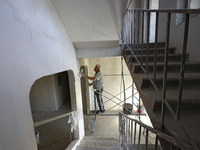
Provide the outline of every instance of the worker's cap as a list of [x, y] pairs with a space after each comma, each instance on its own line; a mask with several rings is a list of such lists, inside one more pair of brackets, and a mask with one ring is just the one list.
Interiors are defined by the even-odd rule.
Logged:
[[100, 70], [101, 69], [101, 65], [100, 64], [96, 64], [96, 68], [97, 66]]

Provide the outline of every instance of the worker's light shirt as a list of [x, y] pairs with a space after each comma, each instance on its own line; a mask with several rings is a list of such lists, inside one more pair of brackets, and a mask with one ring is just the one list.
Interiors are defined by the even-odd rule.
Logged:
[[93, 82], [93, 88], [97, 90], [100, 90], [103, 86], [103, 77], [101, 73], [102, 72], [96, 72], [94, 76], [95, 78], [96, 76], [96, 80], [94, 81]]

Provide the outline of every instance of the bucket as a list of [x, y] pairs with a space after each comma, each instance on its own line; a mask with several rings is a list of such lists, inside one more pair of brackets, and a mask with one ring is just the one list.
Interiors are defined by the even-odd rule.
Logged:
[[131, 114], [132, 113], [133, 105], [129, 103], [124, 103], [123, 106], [123, 113], [126, 114]]

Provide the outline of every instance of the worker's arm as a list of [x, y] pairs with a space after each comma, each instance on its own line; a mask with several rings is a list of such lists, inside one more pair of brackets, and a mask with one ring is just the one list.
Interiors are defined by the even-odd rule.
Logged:
[[82, 73], [84, 77], [90, 80], [91, 80], [95, 81], [96, 79], [96, 77], [92, 77], [88, 76], [83, 73]]

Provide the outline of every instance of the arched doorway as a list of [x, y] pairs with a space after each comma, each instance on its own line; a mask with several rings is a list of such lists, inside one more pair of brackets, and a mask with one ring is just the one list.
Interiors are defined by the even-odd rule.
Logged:
[[77, 109], [76, 101], [75, 84], [74, 75], [72, 70], [66, 71], [43, 77], [35, 81], [31, 88], [30, 93], [30, 101], [33, 119], [34, 124], [36, 132], [39, 132], [39, 141], [38, 148], [39, 150], [60, 149], [65, 149], [73, 141], [75, 133], [72, 128], [73, 124], [69, 121], [73, 114]]

